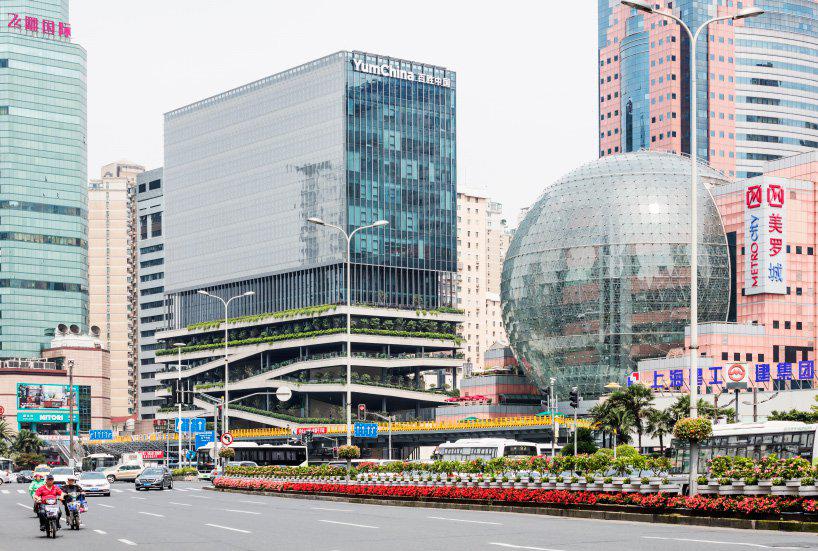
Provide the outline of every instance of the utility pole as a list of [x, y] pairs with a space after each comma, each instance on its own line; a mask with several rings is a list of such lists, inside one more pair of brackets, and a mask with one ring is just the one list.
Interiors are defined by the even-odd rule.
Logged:
[[554, 385], [555, 385], [556, 380], [553, 376], [550, 380], [550, 405], [551, 403], [550, 411], [552, 426], [552, 435], [551, 458], [554, 459], [556, 451], [556, 441], [558, 436], [557, 432], [556, 417], [556, 405]]
[[753, 396], [753, 411], [752, 415], [753, 421], [755, 424], [757, 421], [758, 406], [757, 395], [757, 386], [754, 385], [752, 390]]
[[67, 363], [69, 378], [69, 387], [67, 395], [69, 396], [69, 466], [73, 468], [75, 465], [74, 442], [74, 401], [78, 398], [74, 392], [73, 378], [74, 360], [68, 358]]
[[573, 417], [574, 423], [573, 427], [574, 437], [573, 456], [577, 456], [577, 434], [578, 430], [577, 417], [577, 412], [580, 400], [579, 396], [578, 387], [572, 387], [569, 396], [569, 404], [573, 409]]

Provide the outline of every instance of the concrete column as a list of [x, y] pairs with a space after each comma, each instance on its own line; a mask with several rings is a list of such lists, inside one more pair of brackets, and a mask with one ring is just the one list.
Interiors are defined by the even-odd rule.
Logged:
[[386, 402], [386, 398], [384, 397], [382, 397], [382, 402], [381, 409], [382, 413], [386, 413], [387, 409]]
[[415, 389], [420, 388], [420, 372], [419, 367], [415, 366], [414, 369], [415, 385]]

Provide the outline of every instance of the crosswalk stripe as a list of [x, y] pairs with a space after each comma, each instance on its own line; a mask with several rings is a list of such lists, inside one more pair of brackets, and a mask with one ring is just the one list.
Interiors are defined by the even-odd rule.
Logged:
[[11, 491], [3, 489], [5, 490], [0, 490], [3, 494], [10, 494], [10, 492]]
[[25, 492], [26, 491], [22, 489], [18, 489], [17, 492], [19, 494], [24, 494]]

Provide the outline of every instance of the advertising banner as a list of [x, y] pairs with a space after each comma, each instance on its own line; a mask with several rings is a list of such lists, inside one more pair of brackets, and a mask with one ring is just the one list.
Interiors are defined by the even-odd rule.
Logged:
[[70, 401], [74, 400], [74, 422], [79, 420], [79, 409], [76, 402], [76, 396], [78, 396], [78, 387], [74, 385], [74, 391], [70, 394], [68, 385], [46, 384], [17, 383], [17, 420], [21, 422], [67, 423], [69, 419], [69, 411]]
[[786, 236], [787, 222], [785, 199], [786, 191], [780, 179], [769, 177], [752, 180], [745, 190], [744, 221], [744, 244], [745, 270], [744, 279], [745, 295], [770, 294], [786, 294], [787, 282], [786, 250], [787, 244]]

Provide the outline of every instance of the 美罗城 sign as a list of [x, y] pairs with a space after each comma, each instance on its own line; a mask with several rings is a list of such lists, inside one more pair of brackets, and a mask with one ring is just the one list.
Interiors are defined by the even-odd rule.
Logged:
[[786, 294], [787, 280], [786, 245], [786, 235], [787, 223], [785, 197], [786, 193], [781, 179], [766, 176], [752, 180], [746, 187], [744, 201], [744, 287], [745, 295], [772, 294]]

